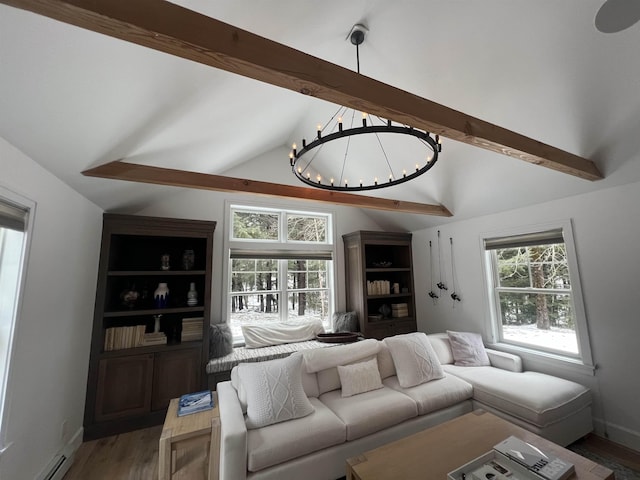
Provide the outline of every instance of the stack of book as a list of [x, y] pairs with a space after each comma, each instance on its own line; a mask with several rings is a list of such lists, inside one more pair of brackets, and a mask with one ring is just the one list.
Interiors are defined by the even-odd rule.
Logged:
[[207, 390], [199, 392], [182, 395], [179, 400], [177, 416], [182, 416], [206, 410], [212, 409], [214, 406], [214, 401], [211, 392]]
[[133, 348], [141, 345], [145, 330], [145, 325], [135, 325], [137, 326], [113, 327], [105, 329], [104, 351], [118, 350], [120, 349]]
[[161, 332], [155, 333], [145, 333], [143, 337], [141, 345], [144, 346], [158, 345], [162, 345], [167, 343], [167, 338], [165, 333]]
[[181, 341], [193, 341], [202, 339], [203, 327], [203, 317], [196, 317], [192, 318], [182, 318], [182, 330]]
[[408, 307], [406, 303], [401, 303], [397, 304], [393, 304], [391, 305], [392, 309], [392, 317], [397, 318], [407, 317], [409, 316]]
[[367, 295], [386, 295], [390, 294], [391, 288], [390, 282], [386, 280], [377, 280], [373, 281], [367, 281]]

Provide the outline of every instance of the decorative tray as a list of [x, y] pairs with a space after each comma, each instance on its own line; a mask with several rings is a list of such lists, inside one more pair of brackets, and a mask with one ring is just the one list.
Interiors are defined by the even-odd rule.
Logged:
[[358, 333], [348, 332], [340, 332], [336, 333], [322, 333], [317, 335], [316, 338], [317, 341], [328, 343], [346, 343], [353, 342], [357, 341], [360, 336]]

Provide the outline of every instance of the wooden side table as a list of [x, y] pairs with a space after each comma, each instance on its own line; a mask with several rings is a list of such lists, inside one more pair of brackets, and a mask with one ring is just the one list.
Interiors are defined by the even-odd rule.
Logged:
[[219, 480], [219, 461], [220, 425], [217, 392], [212, 392], [215, 405], [213, 409], [178, 417], [177, 412], [179, 399], [175, 398], [170, 401], [159, 443], [159, 480], [170, 480], [176, 469], [176, 448], [182, 448], [186, 449], [203, 447], [208, 450], [208, 480]]

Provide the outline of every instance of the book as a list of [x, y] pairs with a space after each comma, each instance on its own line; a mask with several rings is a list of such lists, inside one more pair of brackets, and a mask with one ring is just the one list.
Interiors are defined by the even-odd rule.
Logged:
[[211, 409], [214, 407], [213, 396], [209, 390], [198, 392], [182, 395], [179, 400], [177, 416], [182, 416]]

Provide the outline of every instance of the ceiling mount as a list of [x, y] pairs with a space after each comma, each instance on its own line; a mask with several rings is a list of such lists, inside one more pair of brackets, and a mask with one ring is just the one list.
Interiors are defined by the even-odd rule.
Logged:
[[357, 24], [352, 27], [348, 37], [353, 45], [359, 46], [363, 43], [366, 35], [368, 31], [367, 27], [361, 24]]
[[595, 19], [595, 25], [598, 30], [603, 33], [615, 33], [620, 32], [636, 24], [640, 19], [640, 0], [606, 0], [597, 13]]

